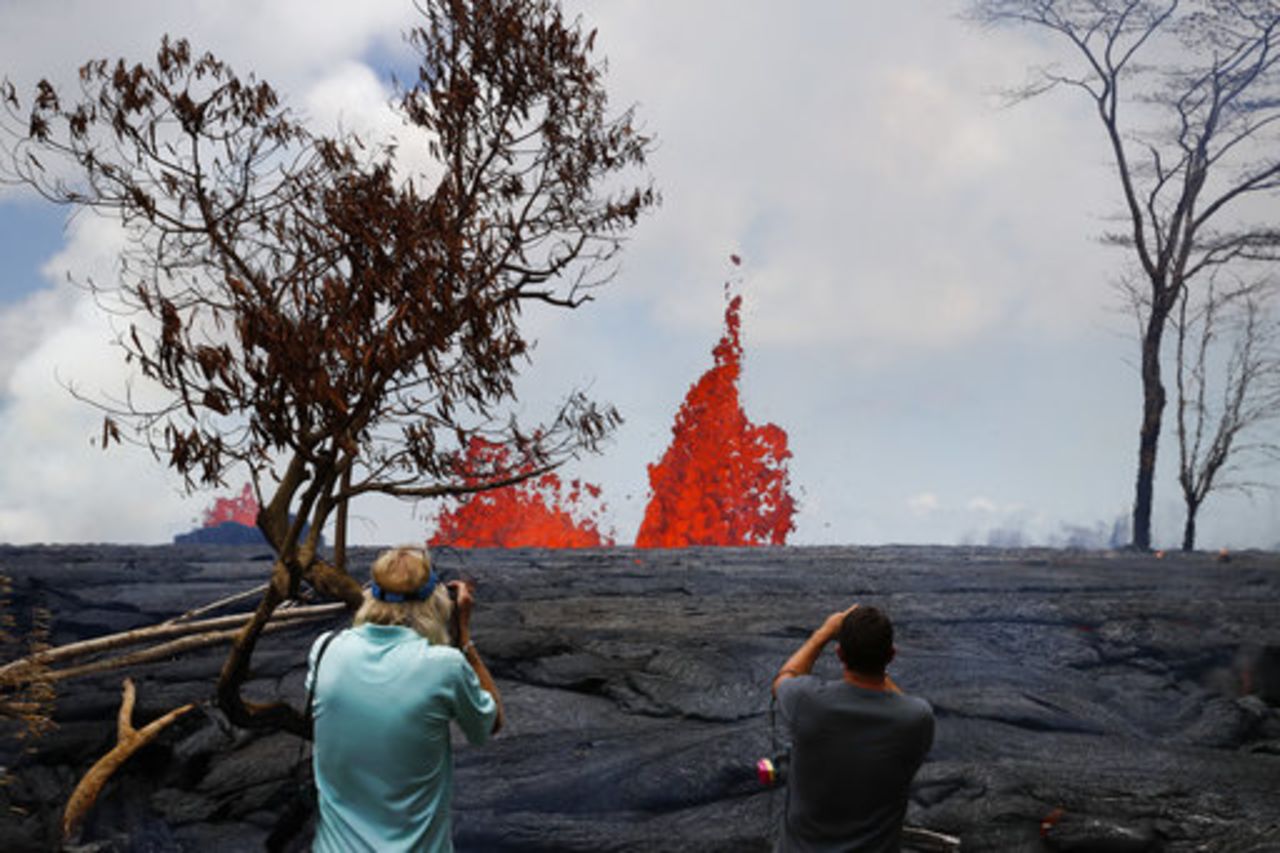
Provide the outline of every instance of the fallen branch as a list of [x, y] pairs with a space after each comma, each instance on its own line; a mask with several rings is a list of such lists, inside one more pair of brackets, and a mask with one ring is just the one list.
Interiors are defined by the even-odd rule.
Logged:
[[[43, 667], [75, 658], [108, 651], [154, 639], [195, 634], [227, 628], [239, 630], [253, 614], [242, 613], [211, 619], [178, 623], [163, 623], [78, 642], [40, 651], [0, 667], [0, 683], [23, 681], [23, 671], [28, 668]], [[331, 615], [346, 609], [343, 603], [331, 603], [280, 610], [272, 619], [283, 622], [304, 621]], [[74, 668], [60, 672], [71, 672], [82, 668]], [[55, 678], [65, 678], [70, 676], [59, 675]]]
[[80, 781], [69, 799], [64, 812], [62, 828], [64, 843], [69, 842], [79, 831], [88, 812], [94, 804], [102, 789], [114, 771], [136, 751], [150, 742], [165, 728], [181, 716], [194, 708], [195, 704], [188, 704], [173, 710], [150, 723], [140, 730], [134, 728], [131, 721], [137, 691], [131, 678], [123, 680], [123, 693], [118, 718], [118, 734], [116, 746], [94, 764]]
[[183, 623], [195, 617], [231, 604], [246, 600], [260, 594], [266, 590], [268, 584], [263, 584], [253, 588], [198, 607], [160, 623], [164, 625]]
[[[216, 644], [233, 639], [239, 631], [239, 627], [220, 631], [212, 631], [185, 637], [142, 650], [73, 667], [46, 670], [43, 676], [48, 681], [53, 682], [165, 659], [180, 653]], [[289, 628], [328, 616], [329, 612], [309, 614], [305, 617], [271, 622], [264, 628], [264, 632], [272, 632]], [[340, 610], [342, 605], [336, 605]]]
[[960, 838], [913, 826], [904, 826], [902, 831], [901, 840], [905, 849], [910, 849], [932, 853], [955, 853], [961, 849], [961, 842]]

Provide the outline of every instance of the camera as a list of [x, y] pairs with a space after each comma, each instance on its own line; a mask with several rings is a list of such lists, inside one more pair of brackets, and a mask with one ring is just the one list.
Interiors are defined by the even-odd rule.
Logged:
[[774, 787], [783, 783], [786, 777], [786, 772], [789, 766], [790, 752], [783, 752], [773, 757], [763, 757], [757, 760], [756, 765], [757, 778], [764, 787]]

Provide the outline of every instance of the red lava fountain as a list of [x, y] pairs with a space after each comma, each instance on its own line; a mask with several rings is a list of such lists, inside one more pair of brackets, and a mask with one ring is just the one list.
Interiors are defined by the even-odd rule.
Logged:
[[637, 547], [783, 545], [794, 526], [795, 501], [789, 492], [787, 432], [772, 423], [758, 426], [748, 420], [739, 401], [738, 383], [741, 372], [740, 312], [742, 297], [731, 298], [725, 313], [725, 332], [713, 350], [715, 364], [691, 387], [675, 418], [672, 443], [659, 463], [648, 466], [651, 496], [635, 543]]
[[203, 527], [211, 528], [227, 522], [234, 522], [252, 528], [256, 526], [259, 506], [255, 498], [250, 484], [246, 482], [239, 496], [228, 498], [218, 498], [210, 508], [204, 512]]
[[[504, 547], [582, 548], [614, 545], [612, 537], [602, 535], [598, 526], [604, 505], [590, 511], [585, 504], [599, 500], [600, 487], [577, 480], [570, 481], [567, 487], [553, 471], [510, 486], [473, 494], [459, 500], [456, 506], [441, 513], [437, 529], [427, 544], [469, 548]], [[467, 447], [464, 464], [467, 470], [491, 470], [505, 468], [509, 452], [505, 447], [474, 437]], [[474, 484], [483, 478], [466, 477], [467, 484]]]

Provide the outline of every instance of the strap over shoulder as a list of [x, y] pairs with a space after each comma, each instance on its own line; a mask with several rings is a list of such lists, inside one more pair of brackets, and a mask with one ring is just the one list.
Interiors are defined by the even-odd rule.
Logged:
[[305, 716], [309, 721], [313, 718], [315, 686], [318, 680], [318, 673], [320, 664], [329, 645], [340, 632], [336, 631], [329, 631], [322, 635], [321, 641], [312, 670], [310, 685], [307, 692], [307, 699], [305, 711]]

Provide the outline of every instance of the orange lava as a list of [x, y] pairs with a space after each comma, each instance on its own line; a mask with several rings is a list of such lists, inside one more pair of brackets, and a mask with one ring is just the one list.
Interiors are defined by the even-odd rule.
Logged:
[[246, 482], [239, 496], [230, 498], [218, 498], [210, 508], [205, 511], [202, 525], [207, 528], [231, 521], [250, 527], [255, 527], [259, 506], [250, 484]]
[[725, 315], [725, 332], [713, 350], [715, 364], [691, 387], [675, 418], [672, 443], [659, 463], [648, 466], [651, 496], [636, 540], [636, 547], [782, 545], [794, 527], [795, 501], [789, 492], [787, 432], [773, 424], [753, 425], [742, 410], [738, 390], [742, 358], [740, 323], [741, 295], [730, 299]]
[[[601, 534], [598, 523], [605, 506], [588, 511], [586, 503], [599, 500], [600, 487], [577, 480], [569, 481], [568, 490], [554, 471], [512, 485], [463, 497], [456, 505], [440, 514], [437, 529], [427, 544], [469, 548], [502, 547], [587, 548], [614, 545], [612, 537]], [[464, 465], [468, 470], [479, 471], [506, 468], [507, 448], [477, 437], [472, 439], [467, 448]], [[481, 477], [466, 477], [468, 484], [478, 483]], [[531, 470], [529, 466], [521, 469], [522, 473]]]

